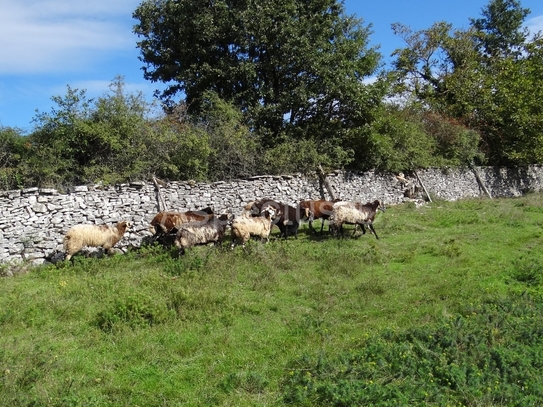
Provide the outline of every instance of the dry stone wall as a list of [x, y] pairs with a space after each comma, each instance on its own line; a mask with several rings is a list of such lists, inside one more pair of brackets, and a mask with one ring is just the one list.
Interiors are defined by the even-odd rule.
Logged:
[[[22, 190], [0, 191], [0, 263], [28, 261], [37, 264], [43, 263], [54, 253], [62, 250], [62, 240], [65, 233], [72, 225], [84, 223], [111, 224], [121, 220], [130, 220], [134, 226], [116, 246], [123, 250], [130, 246], [139, 246], [143, 238], [150, 235], [149, 222], [159, 210], [159, 203], [163, 200], [168, 210], [181, 211], [199, 209], [212, 204], [217, 212], [230, 210], [235, 214], [240, 214], [246, 202], [265, 197], [294, 204], [301, 199], [331, 198], [317, 179], [296, 174], [285, 176], [258, 176], [249, 179], [215, 183], [171, 182], [157, 191], [153, 183], [137, 182], [108, 187], [94, 186], [79, 186], [67, 193], [60, 193], [53, 189], [30, 188]], [[337, 171], [326, 176], [337, 198], [364, 202], [381, 198], [388, 206], [406, 201], [404, 194], [407, 187], [420, 184], [414, 174], [406, 174], [407, 185], [392, 174], [381, 174], [373, 171], [361, 173]], [[543, 183], [543, 168], [539, 166], [517, 168], [477, 167], [480, 178], [494, 197], [510, 197], [519, 196], [529, 191], [541, 191]], [[448, 200], [485, 196], [471, 169], [429, 169], [419, 171], [418, 175], [432, 197]], [[423, 191], [419, 188], [419, 198]]]

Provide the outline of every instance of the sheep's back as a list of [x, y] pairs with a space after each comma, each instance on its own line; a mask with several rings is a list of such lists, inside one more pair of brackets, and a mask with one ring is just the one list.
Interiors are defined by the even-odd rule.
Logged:
[[338, 205], [334, 207], [334, 212], [333, 216], [335, 224], [346, 223], [355, 223], [364, 222], [368, 220], [368, 212], [359, 210], [353, 205]]
[[118, 241], [117, 237], [117, 231], [115, 228], [105, 225], [76, 225], [69, 229], [65, 236], [64, 241], [65, 246], [81, 247], [86, 246], [92, 246], [96, 247], [101, 246]]
[[233, 220], [232, 227], [232, 233], [237, 236], [247, 235], [245, 234], [258, 235], [264, 237], [266, 237], [271, 229], [271, 221], [268, 219], [257, 217], [249, 218], [243, 217], [239, 217]]
[[176, 244], [180, 247], [187, 247], [219, 241], [224, 234], [224, 228], [220, 227], [216, 227], [213, 225], [193, 225], [195, 226], [185, 225], [180, 228], [177, 234]]

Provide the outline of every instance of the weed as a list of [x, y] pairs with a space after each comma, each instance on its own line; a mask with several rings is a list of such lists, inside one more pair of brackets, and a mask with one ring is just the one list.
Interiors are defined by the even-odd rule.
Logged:
[[96, 325], [102, 330], [106, 332], [112, 332], [120, 325], [126, 325], [132, 328], [138, 328], [156, 325], [164, 322], [169, 318], [169, 313], [165, 303], [144, 294], [136, 294], [121, 298], [117, 298], [108, 306], [104, 310], [99, 312], [96, 317]]
[[515, 280], [530, 286], [539, 286], [543, 285], [543, 260], [532, 255], [523, 255], [512, 261], [511, 277]]

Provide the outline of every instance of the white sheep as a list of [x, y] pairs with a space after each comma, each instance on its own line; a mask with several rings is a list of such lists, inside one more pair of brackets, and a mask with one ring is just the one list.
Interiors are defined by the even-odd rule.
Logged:
[[373, 226], [373, 223], [378, 209], [382, 210], [384, 212], [386, 208], [378, 199], [373, 202], [364, 204], [357, 202], [347, 202], [343, 201], [335, 203], [333, 206], [332, 220], [335, 231], [340, 231], [343, 235], [343, 224], [347, 224], [360, 225], [364, 235], [366, 232], [365, 227], [366, 225], [378, 240], [378, 237]]
[[219, 216], [212, 215], [212, 217], [207, 223], [201, 224], [201, 222], [191, 222], [182, 224], [179, 229], [176, 235], [175, 244], [179, 249], [179, 254], [185, 254], [185, 249], [199, 245], [204, 245], [210, 243], [220, 246], [223, 240], [227, 227], [231, 221], [231, 215], [227, 214], [223, 214]]
[[235, 218], [232, 223], [231, 230], [232, 243], [231, 247], [234, 248], [237, 241], [245, 245], [252, 235], [259, 237], [263, 240], [269, 241], [269, 237], [271, 230], [272, 222], [275, 217], [275, 209], [271, 207], [266, 207], [261, 212], [261, 216], [251, 217], [247, 217], [246, 215], [242, 215]]
[[120, 221], [115, 226], [101, 225], [94, 225], [90, 224], [84, 225], [76, 225], [70, 228], [66, 234], [63, 243], [66, 254], [66, 260], [68, 260], [76, 253], [86, 246], [91, 247], [102, 247], [109, 254], [111, 249], [123, 236], [131, 224], [127, 221]]

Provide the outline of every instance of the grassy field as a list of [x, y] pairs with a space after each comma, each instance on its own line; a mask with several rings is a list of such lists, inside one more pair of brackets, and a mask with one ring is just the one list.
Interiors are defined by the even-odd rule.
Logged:
[[219, 250], [200, 246], [179, 259], [157, 248], [101, 259], [74, 258], [74, 264], [34, 268], [28, 273], [0, 279], [0, 406], [352, 406], [535, 406], [543, 404], [543, 236], [543, 195], [533, 194], [521, 198], [438, 202], [419, 208], [409, 204], [391, 207], [378, 215], [375, 225], [380, 240], [371, 235], [341, 239], [312, 234], [304, 224], [297, 240], [274, 240], [265, 246], [253, 241], [245, 248]]

